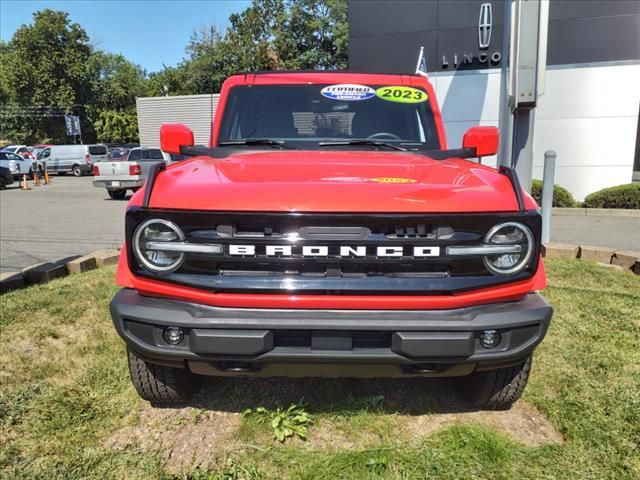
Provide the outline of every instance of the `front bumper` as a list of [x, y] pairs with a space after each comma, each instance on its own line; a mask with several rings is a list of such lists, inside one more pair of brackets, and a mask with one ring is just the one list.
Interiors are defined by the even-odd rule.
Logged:
[[[110, 308], [115, 327], [128, 346], [150, 362], [183, 368], [188, 367], [195, 373], [214, 375], [315, 376], [342, 377], [449, 376], [465, 375], [477, 370], [488, 370], [519, 363], [543, 340], [550, 322], [553, 310], [538, 293], [530, 293], [518, 301], [448, 310], [326, 310], [225, 308], [142, 296], [132, 289], [122, 289], [113, 299]], [[480, 345], [479, 337], [483, 330], [497, 330], [502, 336], [496, 348], [486, 349]], [[163, 338], [163, 329], [169, 326], [181, 327], [185, 338], [177, 345], [169, 345]]]

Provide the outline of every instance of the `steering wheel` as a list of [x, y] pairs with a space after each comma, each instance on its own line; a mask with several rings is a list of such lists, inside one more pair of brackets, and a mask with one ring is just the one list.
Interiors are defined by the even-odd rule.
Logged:
[[368, 140], [372, 140], [380, 138], [390, 138], [396, 140], [403, 140], [399, 136], [389, 132], [378, 132], [367, 137]]

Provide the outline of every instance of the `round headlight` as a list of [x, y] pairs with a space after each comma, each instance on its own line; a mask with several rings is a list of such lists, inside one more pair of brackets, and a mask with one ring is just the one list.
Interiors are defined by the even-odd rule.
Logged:
[[533, 236], [529, 228], [522, 224], [515, 222], [508, 222], [497, 225], [490, 230], [485, 238], [485, 244], [490, 245], [511, 246], [520, 247], [513, 252], [488, 255], [484, 256], [484, 262], [487, 269], [493, 273], [503, 275], [512, 275], [520, 272], [527, 267], [532, 256], [534, 247], [534, 243]]
[[146, 221], [137, 227], [132, 240], [132, 245], [134, 253], [138, 261], [148, 270], [155, 273], [168, 273], [174, 271], [180, 267], [184, 259], [184, 253], [162, 249], [161, 243], [172, 242], [182, 242], [185, 238], [183, 233], [180, 228], [173, 223], [169, 221], [161, 219], [152, 219]]

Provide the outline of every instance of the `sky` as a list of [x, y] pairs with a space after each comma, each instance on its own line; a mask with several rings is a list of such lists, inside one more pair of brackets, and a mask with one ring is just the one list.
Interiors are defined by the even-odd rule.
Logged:
[[0, 38], [5, 41], [9, 41], [16, 30], [23, 24], [32, 23], [34, 12], [46, 8], [65, 11], [70, 14], [71, 20], [80, 24], [87, 32], [92, 42], [97, 48], [112, 53], [121, 53], [129, 60], [140, 65], [149, 72], [163, 70], [163, 64], [169, 67], [177, 65], [185, 56], [185, 48], [194, 29], [214, 25], [222, 31], [229, 25], [228, 20], [230, 14], [240, 12], [250, 5], [251, 1], [239, 0], [128, 0], [63, 0], [59, 1], [37, 0], [0, 0]]

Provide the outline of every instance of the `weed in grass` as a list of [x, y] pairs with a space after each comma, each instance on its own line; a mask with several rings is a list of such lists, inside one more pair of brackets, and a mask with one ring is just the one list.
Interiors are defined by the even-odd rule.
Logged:
[[371, 470], [376, 473], [382, 473], [386, 469], [388, 462], [387, 456], [383, 454], [379, 454], [371, 457], [365, 461], [365, 465]]
[[264, 407], [259, 407], [255, 409], [248, 408], [241, 414], [245, 418], [255, 418], [258, 424], [263, 424], [268, 423], [273, 432], [274, 438], [280, 442], [283, 442], [289, 438], [296, 436], [305, 441], [307, 437], [308, 427], [312, 422], [312, 418], [305, 410], [305, 406], [302, 399], [299, 402], [292, 404], [286, 409], [279, 407], [275, 410], [270, 410]]
[[217, 472], [212, 472], [200, 469], [196, 469], [186, 474], [175, 477], [175, 480], [260, 480], [264, 478], [256, 466], [249, 464], [243, 465], [229, 458], [225, 463]]
[[384, 399], [384, 395], [372, 395], [374, 396], [369, 396], [362, 399], [362, 404], [365, 409], [371, 411], [377, 411], [381, 410], [383, 405]]

